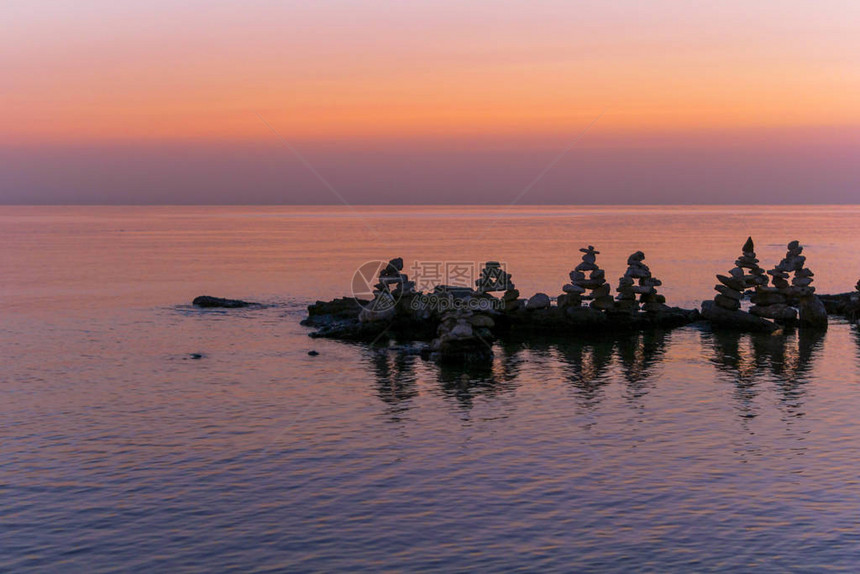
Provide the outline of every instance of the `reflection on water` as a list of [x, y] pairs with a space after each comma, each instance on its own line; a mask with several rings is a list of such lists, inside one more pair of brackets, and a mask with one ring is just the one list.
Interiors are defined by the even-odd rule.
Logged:
[[[4, 500], [0, 571], [162, 571], [368, 571], [393, 570], [648, 571], [857, 570], [860, 454], [860, 330], [835, 321], [824, 336], [796, 331], [769, 337], [712, 334], [691, 328], [602, 339], [498, 341], [493, 362], [481, 371], [441, 368], [412, 354], [310, 338], [299, 322], [308, 304], [348, 294], [351, 272], [365, 261], [402, 255], [407, 261], [505, 261], [522, 293], [556, 292], [582, 244], [598, 244], [609, 274], [621, 273], [632, 248], [645, 250], [674, 304], [691, 307], [710, 295], [714, 275], [750, 233], [761, 241], [761, 261], [778, 261], [790, 239], [805, 242], [821, 293], [845, 291], [857, 282], [860, 208], [569, 208], [507, 210], [478, 208], [377, 208], [362, 210], [381, 237], [370, 236], [363, 220], [320, 208], [86, 208], [17, 208], [0, 213], [0, 242], [4, 250], [0, 342], [0, 489]], [[176, 307], [204, 293], [284, 304], [251, 312], [200, 312]]]
[[741, 416], [751, 418], [756, 416], [755, 399], [760, 392], [759, 385], [765, 381], [773, 381], [787, 413], [793, 416], [803, 416], [804, 385], [811, 379], [813, 362], [823, 343], [826, 331], [799, 329], [783, 331], [772, 334], [742, 333], [730, 331], [708, 332], [703, 337], [704, 343], [712, 349], [712, 362], [723, 376], [731, 380], [736, 388], [734, 395]]
[[[655, 372], [670, 349], [669, 332], [655, 331], [601, 337], [554, 339], [537, 337], [528, 341], [507, 340], [494, 345], [495, 359], [489, 364], [467, 366], [426, 364], [434, 371], [439, 388], [461, 408], [470, 410], [477, 396], [492, 397], [516, 390], [523, 363], [549, 364], [557, 360], [564, 381], [573, 386], [578, 405], [585, 410], [595, 409], [604, 399], [605, 387], [619, 377], [625, 382], [624, 398], [632, 404], [645, 397], [658, 381]], [[744, 333], [732, 331], [703, 331], [700, 339], [719, 375], [733, 383], [736, 406], [741, 418], [754, 418], [757, 411], [755, 400], [760, 392], [762, 383], [773, 383], [787, 415], [803, 416], [804, 385], [812, 378], [813, 364], [823, 344], [826, 331], [797, 329], [773, 334]], [[394, 421], [411, 406], [411, 402], [419, 393], [416, 366], [424, 361], [414, 354], [384, 348], [367, 350], [368, 364], [376, 384], [376, 394], [389, 408], [388, 413]], [[855, 327], [854, 336], [860, 348], [860, 335]]]
[[394, 422], [399, 420], [399, 415], [408, 409], [408, 401], [418, 394], [416, 383], [417, 378], [415, 366], [416, 360], [420, 360], [414, 355], [403, 353], [390, 353], [382, 349], [368, 349], [369, 361], [376, 383], [376, 392], [378, 397], [389, 406], [388, 414]]

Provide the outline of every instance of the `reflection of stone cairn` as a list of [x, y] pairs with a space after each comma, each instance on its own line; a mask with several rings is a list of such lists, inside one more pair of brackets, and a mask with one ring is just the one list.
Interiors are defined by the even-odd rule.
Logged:
[[[596, 263], [596, 255], [600, 253], [590, 244], [587, 248], [581, 248], [580, 251], [584, 253], [582, 261], [570, 274], [571, 283], [562, 286], [566, 296], [560, 306], [579, 306], [583, 300], [591, 300], [590, 307], [601, 310], [614, 308], [614, 300], [610, 294], [611, 286], [605, 282], [605, 272]], [[588, 295], [584, 295], [587, 290], [591, 291]], [[589, 273], [587, 278], [585, 272]]]
[[487, 315], [474, 313], [465, 309], [456, 309], [445, 313], [442, 317], [437, 331], [438, 335], [431, 343], [432, 358], [444, 362], [479, 362], [492, 359], [493, 354], [489, 343], [494, 339], [489, 329], [494, 326], [493, 320]]
[[511, 274], [506, 272], [499, 262], [489, 260], [481, 271], [481, 275], [476, 281], [477, 290], [480, 294], [500, 291], [504, 292], [502, 298], [504, 310], [509, 311], [516, 310], [519, 306], [519, 292], [513, 283]]
[[[639, 303], [642, 303], [642, 310], [650, 312], [659, 311], [667, 309], [664, 296], [657, 293], [657, 287], [663, 284], [659, 279], [652, 277], [650, 270], [647, 265], [643, 263], [645, 256], [642, 251], [637, 251], [629, 256], [627, 261], [628, 269], [619, 281], [618, 292], [616, 307], [621, 310], [634, 311], [639, 309]], [[639, 297], [639, 302], [635, 301], [637, 293]]]
[[[798, 241], [793, 241], [787, 245], [787, 254], [775, 268], [767, 272], [772, 278], [772, 287], [764, 286], [759, 286], [751, 300], [755, 304], [749, 311], [756, 315], [781, 321], [793, 321], [797, 316], [797, 311], [791, 306], [799, 304], [800, 299], [813, 295], [815, 289], [811, 284], [813, 280], [814, 272], [804, 267], [806, 258], [802, 254], [803, 248]], [[794, 275], [789, 283], [790, 272]]]
[[[718, 293], [714, 299], [715, 304], [720, 307], [732, 311], [739, 310], [744, 291], [750, 287], [766, 285], [767, 278], [763, 271], [758, 265], [758, 260], [754, 251], [753, 239], [749, 236], [742, 248], [742, 256], [736, 260], [736, 267], [729, 271], [729, 276], [720, 275], [715, 276], [721, 284], [716, 285], [715, 289]], [[745, 273], [745, 269], [750, 270], [749, 274]]]

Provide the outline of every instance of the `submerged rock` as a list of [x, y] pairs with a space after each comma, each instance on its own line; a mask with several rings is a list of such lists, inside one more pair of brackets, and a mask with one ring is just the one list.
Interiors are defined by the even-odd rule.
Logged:
[[203, 295], [197, 297], [192, 301], [192, 305], [201, 308], [235, 308], [258, 307], [262, 307], [260, 303], [249, 302], [241, 300], [231, 299]]

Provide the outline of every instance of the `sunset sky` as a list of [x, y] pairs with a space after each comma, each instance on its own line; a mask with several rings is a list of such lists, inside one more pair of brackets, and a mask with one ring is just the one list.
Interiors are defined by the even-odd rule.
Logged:
[[508, 203], [528, 188], [520, 203], [856, 203], [860, 196], [860, 5], [851, 1], [719, 2], [421, 1], [141, 2], [10, 0], [0, 10], [0, 203], [341, 203]]

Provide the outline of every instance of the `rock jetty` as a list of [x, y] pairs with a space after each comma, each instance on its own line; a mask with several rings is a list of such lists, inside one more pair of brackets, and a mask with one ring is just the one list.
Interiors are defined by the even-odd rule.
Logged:
[[597, 252], [593, 246], [581, 249], [582, 261], [570, 274], [570, 281], [555, 305], [548, 295], [539, 292], [527, 300], [520, 299], [511, 277], [497, 261], [488, 261], [480, 273], [475, 289], [437, 285], [431, 293], [416, 292], [402, 272], [402, 259], [393, 259], [376, 286], [373, 300], [348, 302], [346, 298], [328, 302], [318, 302], [310, 306], [303, 324], [317, 329], [310, 336], [370, 342], [387, 340], [432, 341], [429, 352], [435, 360], [455, 362], [489, 359], [492, 348], [488, 343], [498, 338], [513, 339], [537, 335], [572, 336], [602, 332], [625, 332], [650, 329], [669, 329], [691, 323], [699, 318], [698, 311], [669, 307], [655, 289], [662, 283], [652, 277], [641, 252], [634, 253], [628, 262], [628, 273], [633, 277], [635, 292], [640, 297], [634, 308], [619, 304], [613, 298], [603, 270], [596, 263]]

